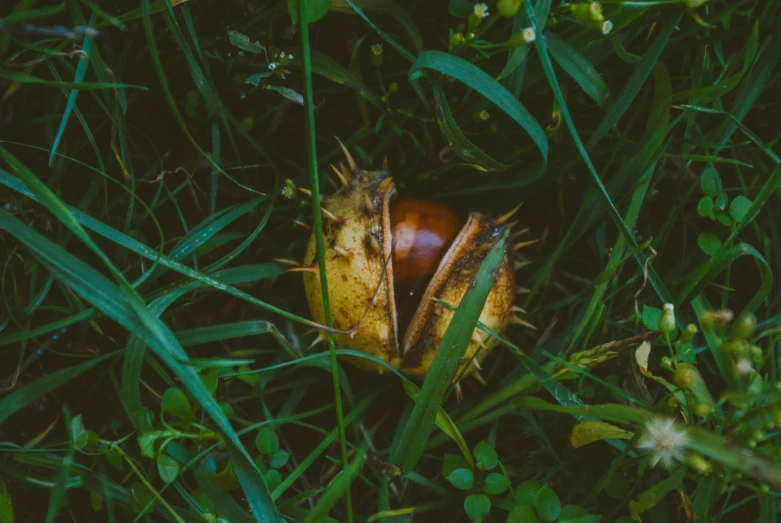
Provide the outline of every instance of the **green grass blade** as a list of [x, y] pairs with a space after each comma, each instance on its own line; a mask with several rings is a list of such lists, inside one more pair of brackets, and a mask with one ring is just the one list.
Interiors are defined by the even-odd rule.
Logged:
[[524, 129], [541, 154], [543, 163], [547, 163], [548, 149], [548, 141], [544, 130], [523, 105], [502, 85], [484, 71], [468, 61], [441, 51], [426, 51], [417, 58], [409, 70], [410, 79], [417, 79], [426, 70], [432, 70], [449, 76], [457, 80], [480, 93], [510, 117]]
[[364, 462], [367, 450], [365, 445], [357, 451], [353, 460], [346, 469], [341, 472], [336, 478], [327, 488], [323, 495], [304, 520], [304, 523], [314, 523], [322, 521], [328, 514], [331, 508], [337, 503], [340, 498], [348, 493], [350, 489], [350, 485], [357, 476]]
[[[380, 110], [385, 110], [385, 107], [376, 95], [353, 73], [342, 66], [329, 56], [321, 52], [315, 50], [311, 50], [311, 72], [320, 75], [338, 84], [343, 85], [352, 89]], [[294, 57], [290, 64], [303, 67], [303, 62], [300, 55], [301, 53], [301, 48], [293, 48], [289, 50]]]
[[251, 320], [249, 321], [230, 323], [206, 327], [201, 327], [177, 332], [176, 335], [182, 345], [186, 346], [202, 344], [242, 337], [271, 333], [275, 331], [275, 326], [271, 322], [263, 320]]
[[[293, 314], [259, 300], [250, 294], [225, 285], [201, 272], [192, 269], [163, 254], [112, 228], [78, 210], [63, 204], [65, 209], [72, 214], [77, 223], [144, 257], [149, 260], [191, 278], [199, 281], [256, 305], [263, 309], [276, 313], [285, 318], [310, 326], [318, 326], [310, 320]], [[15, 189], [19, 186], [17, 179], [0, 169], [0, 183]], [[37, 201], [41, 200], [31, 192], [19, 187], [19, 192], [29, 196]], [[0, 154], [8, 154], [5, 150], [0, 147]]]
[[636, 67], [617, 97], [608, 109], [606, 114], [593, 133], [586, 145], [587, 150], [592, 148], [613, 129], [620, 119], [627, 111], [655, 66], [674, 31], [682, 15], [682, 10], [664, 25], [656, 39], [647, 51], [641, 62]]
[[[578, 134], [557, 79], [547, 50], [545, 38], [543, 34], [536, 39], [536, 45], [542, 66], [561, 108], [562, 115], [581, 156], [587, 167], [608, 208], [611, 218], [626, 241], [640, 266], [648, 270], [648, 279], [657, 293], [664, 303], [672, 303], [672, 298], [654, 269], [647, 263], [647, 259], [638, 246], [634, 237], [627, 227], [609, 195], [588, 155], [587, 151]], [[527, 16], [533, 19], [532, 7], [526, 3]], [[666, 27], [671, 34], [675, 24], [671, 24]], [[589, 143], [595, 139], [593, 135]], [[662, 41], [666, 42], [669, 35]], [[600, 123], [601, 128], [605, 120]], [[664, 31], [660, 38], [665, 35]], [[538, 30], [537, 34], [541, 35]]]
[[[58, 129], [53, 142], [48, 162], [50, 167], [54, 164], [57, 152], [71, 114], [74, 108], [79, 92], [77, 89], [72, 89], [69, 94]], [[86, 57], [80, 59], [76, 68], [73, 84], [77, 85], [82, 83], [88, 69], [90, 61], [88, 58], [93, 42], [93, 34], [88, 34], [84, 39], [82, 46], [82, 50], [86, 53]], [[95, 14], [93, 13], [89, 23], [90, 27], [94, 26]]]
[[[400, 10], [390, 3], [382, 0], [365, 0], [361, 2], [354, 0], [344, 0], [354, 12], [358, 14], [379, 36], [393, 47], [402, 56], [412, 63], [415, 59], [414, 55], [405, 48], [389, 35], [383, 31], [370, 20], [363, 10], [362, 6], [376, 4], [389, 6], [386, 8], [391, 10], [397, 14]], [[401, 24], [409, 33], [419, 53], [422, 51], [422, 40], [414, 24], [409, 20], [402, 16], [400, 20]], [[330, 8], [335, 9], [339, 7], [341, 0], [332, 0]]]
[[[317, 156], [313, 89], [312, 80], [311, 53], [309, 38], [309, 26], [304, 2], [299, 2], [301, 41], [301, 53], [304, 77], [304, 95], [306, 139], [313, 219], [313, 232], [315, 236], [320, 280], [326, 327], [332, 328], [332, 319], [328, 289], [321, 208], [320, 187]], [[344, 475], [348, 473], [347, 441], [345, 431], [341, 392], [339, 381], [339, 368], [333, 334], [328, 331], [327, 338], [338, 429], [339, 427], [341, 463]], [[347, 517], [347, 521], [351, 523], [353, 519], [350, 486], [351, 478], [344, 486]], [[323, 517], [328, 512], [326, 508]]]
[[687, 284], [678, 296], [677, 303], [681, 303], [691, 300], [715, 280], [717, 276], [726, 270], [739, 258], [743, 256], [749, 256], [755, 259], [762, 268], [762, 273], [760, 286], [754, 296], [745, 306], [745, 312], [755, 312], [771, 292], [774, 276], [770, 266], [763, 256], [752, 245], [741, 243], [720, 250], [699, 267], [692, 271]]
[[601, 106], [605, 105], [609, 102], [611, 95], [609, 88], [604, 80], [588, 59], [556, 35], [546, 31], [545, 36], [550, 54], [559, 65], [581, 88], [584, 92]]
[[422, 386], [420, 395], [402, 433], [401, 438], [392, 459], [393, 463], [401, 467], [404, 472], [412, 472], [422, 454], [434, 426], [437, 413], [455, 376], [478, 321], [479, 317], [505, 253], [505, 243], [508, 235], [506, 234], [495, 244], [479, 268], [472, 285], [468, 289], [449, 324]]
[[65, 499], [67, 485], [69, 480], [72, 468], [74, 451], [71, 427], [71, 422], [72, 418], [69, 411], [66, 406], [63, 417], [68, 435], [68, 450], [60, 465], [56, 480], [56, 484], [51, 491], [48, 508], [46, 514], [46, 523], [54, 523], [58, 516], [63, 503]]
[[[52, 372], [5, 395], [0, 401], [0, 425], [13, 415], [40, 398], [81, 375], [88, 370], [100, 363], [118, 355], [118, 353], [112, 353], [104, 356], [91, 359], [83, 363]], [[0, 214], [0, 219], [4, 216]]]
[[75, 83], [75, 82], [54, 81], [42, 79], [23, 72], [20, 72], [7, 69], [0, 69], [0, 78], [23, 84], [35, 84], [50, 87], [54, 87], [82, 91], [87, 90], [110, 89], [119, 89], [126, 88], [137, 89], [147, 91], [147, 87], [140, 85], [118, 83], [84, 82]]
[[483, 170], [493, 171], [506, 169], [510, 166], [496, 160], [484, 152], [467, 138], [462, 132], [453, 116], [443, 91], [440, 86], [434, 86], [434, 94], [436, 106], [436, 115], [437, 121], [442, 132], [447, 138], [453, 151], [463, 160], [468, 163], [479, 166]]
[[[0, 24], [5, 25], [10, 25], [51, 16], [59, 13], [64, 10], [64, 4], [54, 5], [40, 8], [24, 9], [18, 11], [15, 9], [7, 16], [0, 18]], [[23, 8], [23, 3], [18, 4]]]
[[[17, 172], [45, 206], [77, 237], [99, 257], [119, 283], [119, 288], [87, 265], [33, 231], [26, 228], [19, 230], [20, 222], [4, 211], [0, 215], [0, 226], [16, 229], [12, 233], [41, 257], [47, 252], [49, 257], [42, 260], [51, 273], [62, 280], [78, 294], [130, 331], [142, 338], [177, 376], [216, 424], [225, 438], [227, 448], [237, 470], [241, 469], [243, 473], [239, 478], [257, 521], [276, 523], [278, 515], [260, 472], [241, 443], [225, 414], [205, 386], [195, 370], [179, 362], [189, 359], [171, 331], [159, 319], [152, 315], [144, 302], [121, 273], [93, 241], [63, 203], [44, 184], [3, 148], [0, 148], [0, 154]], [[69, 259], [71, 272], [64, 270], [64, 261]]]
[[[334, 443], [339, 436], [338, 427], [334, 427], [320, 442], [296, 467], [291, 473], [287, 475], [277, 487], [271, 493], [272, 499], [276, 500], [286, 492], [312, 465], [322, 453], [326, 451], [330, 445]], [[347, 427], [369, 408], [380, 395], [381, 390], [377, 390], [363, 397], [363, 399], [355, 405], [345, 417], [345, 423]]]
[[0, 347], [3, 346], [31, 339], [65, 328], [90, 318], [95, 314], [95, 309], [87, 309], [78, 313], [54, 322], [49, 323], [30, 329], [26, 329], [19, 332], [12, 332], [0, 335]]

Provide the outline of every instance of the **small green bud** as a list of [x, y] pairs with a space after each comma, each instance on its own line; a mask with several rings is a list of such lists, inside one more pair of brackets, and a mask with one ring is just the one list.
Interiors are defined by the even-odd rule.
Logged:
[[758, 363], [763, 361], [764, 359], [764, 354], [761, 348], [755, 345], [752, 345], [750, 349], [750, 353], [753, 359]]
[[747, 340], [753, 336], [757, 321], [755, 315], [748, 313], [740, 316], [733, 325], [733, 332], [734, 336]]
[[698, 372], [694, 366], [685, 362], [681, 362], [676, 365], [673, 381], [680, 389], [686, 390], [691, 387], [698, 379]]
[[666, 356], [661, 358], [660, 363], [661, 367], [667, 370], [672, 371], [673, 369], [672, 360], [668, 357]]
[[703, 418], [707, 417], [712, 411], [712, 409], [709, 405], [702, 403], [697, 403], [692, 406], [692, 412], [697, 416]]
[[760, 430], [756, 431], [755, 431], [751, 438], [759, 442], [763, 441], [767, 438], [767, 434], [764, 432]]
[[394, 93], [399, 91], [399, 87], [398, 83], [394, 82], [392, 82], [389, 86], [388, 90], [390, 93]]
[[685, 345], [691, 342], [694, 336], [698, 331], [697, 327], [693, 324], [689, 324], [686, 328], [682, 333], [679, 340], [681, 346]]
[[588, 22], [590, 18], [590, 2], [582, 2], [580, 3], [576, 3], [570, 4], [570, 11], [573, 16], [580, 21], [584, 23]]
[[685, 459], [686, 463], [695, 470], [701, 473], [706, 475], [710, 473], [712, 469], [711, 465], [702, 456], [693, 453], [688, 455]]
[[490, 117], [490, 115], [488, 111], [484, 109], [478, 114], [478, 118], [483, 121], [488, 121]]
[[704, 313], [701, 320], [702, 326], [705, 332], [709, 333], [714, 331], [717, 325], [716, 320], [712, 313], [709, 311]]
[[449, 42], [449, 46], [451, 50], [459, 46], [464, 42], [464, 38], [462, 33], [458, 32], [453, 34], [450, 38]]
[[497, 3], [497, 8], [502, 17], [511, 18], [516, 14], [523, 2], [523, 0], [499, 0]]
[[383, 63], [383, 51], [382, 44], [378, 44], [371, 45], [371, 62], [373, 66], [380, 67]]
[[750, 346], [745, 340], [741, 339], [733, 339], [723, 345], [725, 350], [735, 359], [746, 358], [749, 354], [750, 350]]
[[663, 307], [663, 311], [661, 317], [659, 321], [659, 330], [664, 334], [668, 335], [674, 331], [676, 326], [675, 322], [674, 309], [674, 305], [670, 303], [666, 303]]
[[758, 488], [758, 492], [763, 495], [768, 494], [770, 491], [770, 489], [768, 485], [766, 484], [761, 484]]
[[[772, 411], [772, 416], [774, 423], [777, 428], [781, 428], [781, 408], [777, 408]], [[779, 448], [779, 452], [781, 452], [781, 448]]]

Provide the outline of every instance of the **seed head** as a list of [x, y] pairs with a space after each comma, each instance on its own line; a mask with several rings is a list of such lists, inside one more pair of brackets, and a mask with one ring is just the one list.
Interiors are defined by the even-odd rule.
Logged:
[[675, 326], [674, 305], [670, 303], [666, 303], [663, 307], [663, 311], [661, 317], [659, 321], [659, 330], [665, 334], [670, 334], [675, 330]]
[[660, 462], [665, 468], [669, 468], [675, 461], [681, 461], [684, 457], [684, 452], [689, 439], [685, 430], [678, 427], [672, 419], [659, 418], [655, 418], [648, 421], [645, 426], [645, 432], [638, 443], [637, 447], [642, 450], [652, 453], [651, 465], [655, 467]]

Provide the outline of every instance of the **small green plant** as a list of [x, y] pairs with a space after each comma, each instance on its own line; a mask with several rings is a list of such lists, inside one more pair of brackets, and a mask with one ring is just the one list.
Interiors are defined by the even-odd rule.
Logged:
[[500, 461], [495, 449], [485, 441], [480, 441], [474, 448], [472, 453], [475, 464], [473, 469], [463, 456], [445, 454], [441, 473], [452, 486], [467, 493], [463, 503], [464, 512], [471, 522], [476, 523], [484, 521], [492, 511], [507, 511], [506, 519], [509, 523], [568, 522], [576, 520], [580, 523], [586, 523], [599, 520], [599, 516], [590, 515], [586, 510], [574, 505], [561, 506], [559, 498], [553, 490], [535, 480], [527, 480], [513, 488], [507, 470]]
[[[697, 207], [697, 213], [702, 217], [708, 218], [730, 229], [742, 221], [751, 207], [752, 201], [743, 195], [739, 195], [730, 202], [728, 195], [723, 189], [721, 179], [715, 167], [711, 165], [703, 171], [700, 177], [700, 185], [704, 195], [699, 201]], [[717, 253], [723, 244], [719, 236], [714, 232], [703, 232], [698, 235], [698, 245], [705, 254], [711, 256]]]

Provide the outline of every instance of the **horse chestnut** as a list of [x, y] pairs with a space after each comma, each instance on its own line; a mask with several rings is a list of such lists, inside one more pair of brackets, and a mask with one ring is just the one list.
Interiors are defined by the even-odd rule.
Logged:
[[[349, 168], [336, 171], [344, 186], [331, 196], [323, 198], [325, 259], [334, 329], [346, 332], [333, 335], [338, 348], [356, 350], [375, 357], [407, 375], [423, 379], [454, 313], [437, 303], [436, 298], [457, 307], [488, 252], [508, 227], [509, 214], [497, 219], [477, 213], [462, 215], [441, 202], [426, 198], [398, 196], [388, 170], [368, 171], [360, 169], [345, 149]], [[500, 334], [513, 320], [515, 291], [514, 274], [506, 252], [480, 316], [480, 322]], [[302, 268], [306, 295], [314, 321], [322, 324], [325, 318], [316, 252], [314, 233], [306, 249]], [[479, 363], [497, 341], [476, 329], [466, 351], [462, 371], [478, 375]], [[386, 367], [368, 358], [346, 357], [348, 361], [361, 368], [382, 373]]]

